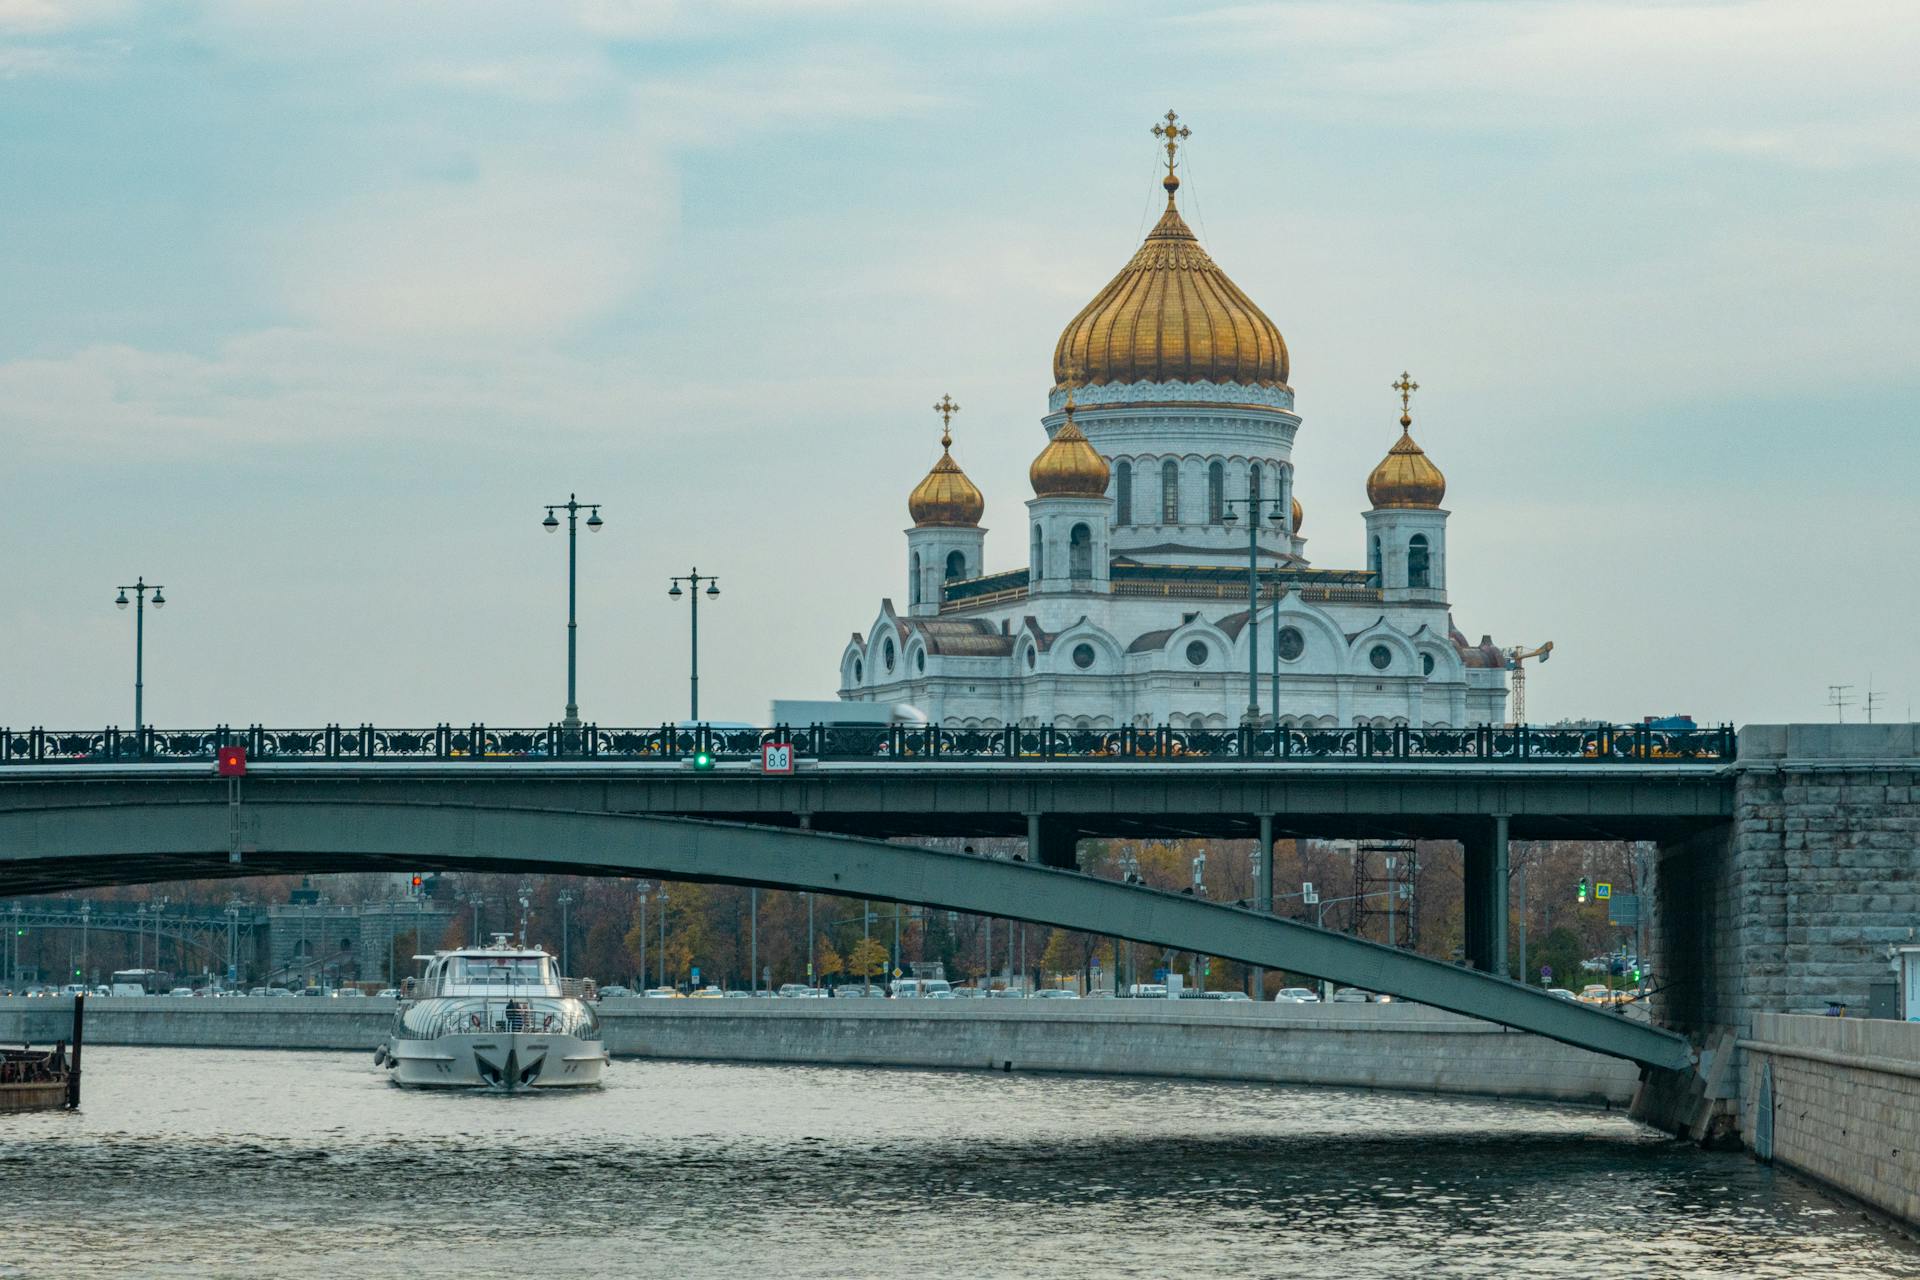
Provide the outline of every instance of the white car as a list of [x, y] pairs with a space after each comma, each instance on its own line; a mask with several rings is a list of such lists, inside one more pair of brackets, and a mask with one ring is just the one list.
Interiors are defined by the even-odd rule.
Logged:
[[175, 997], [192, 997], [195, 993], [191, 987], [179, 986], [170, 990], [169, 995]]
[[1363, 989], [1349, 987], [1343, 987], [1335, 990], [1332, 999], [1333, 1003], [1368, 1003], [1374, 1000], [1373, 994]]
[[1275, 1003], [1312, 1004], [1321, 1002], [1319, 996], [1313, 989], [1294, 987], [1279, 990], [1272, 999]]
[[1080, 999], [1079, 995], [1072, 991], [1054, 988], [1055, 989], [1042, 989], [1034, 992], [1032, 998], [1039, 999]]
[[1132, 998], [1155, 998], [1162, 999], [1167, 998], [1168, 992], [1166, 985], [1157, 983], [1141, 984], [1136, 983], [1129, 986], [1127, 995]]

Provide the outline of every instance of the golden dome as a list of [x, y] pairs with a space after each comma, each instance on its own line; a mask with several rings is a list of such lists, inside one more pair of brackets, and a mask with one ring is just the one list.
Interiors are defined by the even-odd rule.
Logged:
[[1164, 214], [1129, 263], [1065, 328], [1056, 346], [1052, 369], [1056, 388], [1066, 384], [1071, 370], [1077, 383], [1196, 382], [1284, 385], [1290, 372], [1286, 344], [1274, 323], [1216, 266], [1178, 213], [1173, 196], [1180, 182], [1170, 171], [1163, 181], [1169, 200]]
[[1404, 411], [1400, 419], [1402, 435], [1368, 477], [1366, 489], [1373, 508], [1438, 508], [1445, 494], [1445, 477], [1410, 436], [1410, 415]]
[[1030, 480], [1036, 497], [1105, 497], [1110, 475], [1110, 465], [1091, 444], [1073, 420], [1073, 405], [1070, 390], [1066, 408], [1066, 421], [1030, 466]]
[[1291, 500], [1291, 526], [1294, 533], [1298, 533], [1303, 523], [1303, 507], [1296, 496]]
[[916, 527], [976, 527], [984, 511], [984, 496], [951, 457], [950, 416], [960, 408], [944, 395], [934, 409], [943, 416], [942, 455], [909, 496], [909, 510]]

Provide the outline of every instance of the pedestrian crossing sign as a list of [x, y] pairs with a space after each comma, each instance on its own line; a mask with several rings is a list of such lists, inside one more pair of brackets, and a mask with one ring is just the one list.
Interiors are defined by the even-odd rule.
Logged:
[[1595, 886], [1595, 895], [1597, 899], [1603, 900], [1610, 899], [1612, 895], [1612, 885], [1608, 882], [1598, 882]]

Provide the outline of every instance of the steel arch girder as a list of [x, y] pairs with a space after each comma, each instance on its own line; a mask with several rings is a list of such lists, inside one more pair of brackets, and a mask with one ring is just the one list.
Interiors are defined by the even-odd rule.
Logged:
[[229, 812], [224, 803], [89, 806], [0, 813], [0, 893], [29, 865], [42, 874], [61, 862], [73, 865], [77, 884], [84, 863], [112, 862], [122, 883], [157, 878], [139, 864], [166, 859], [165, 877], [258, 874], [290, 861], [316, 874], [405, 865], [434, 868], [652, 877], [806, 890], [957, 910], [1112, 936], [1325, 978], [1484, 1020], [1655, 1068], [1687, 1069], [1693, 1052], [1682, 1036], [1541, 993], [1518, 983], [1290, 920], [1064, 870], [798, 829], [580, 811], [433, 805], [275, 801], [245, 805], [242, 838], [253, 866], [228, 864]]

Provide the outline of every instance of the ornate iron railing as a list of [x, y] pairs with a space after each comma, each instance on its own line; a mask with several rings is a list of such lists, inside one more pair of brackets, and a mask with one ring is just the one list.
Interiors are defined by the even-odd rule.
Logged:
[[112, 728], [97, 730], [0, 729], [0, 764], [124, 764], [211, 761], [221, 748], [238, 744], [253, 762], [298, 761], [388, 762], [595, 760], [640, 762], [759, 761], [762, 745], [790, 743], [801, 761], [948, 762], [983, 761], [1284, 761], [1357, 763], [1722, 763], [1734, 760], [1738, 746], [1732, 726], [1666, 730], [1646, 725], [1552, 726], [1483, 726], [1455, 729], [1398, 727], [1185, 729], [1168, 727], [1102, 729], [1020, 728], [973, 729], [914, 725], [821, 725], [738, 728], [709, 725], [639, 728], [579, 727], [508, 728], [442, 725], [419, 729], [386, 729], [369, 725], [292, 729], [223, 726], [201, 730], [144, 729], [139, 736]]

